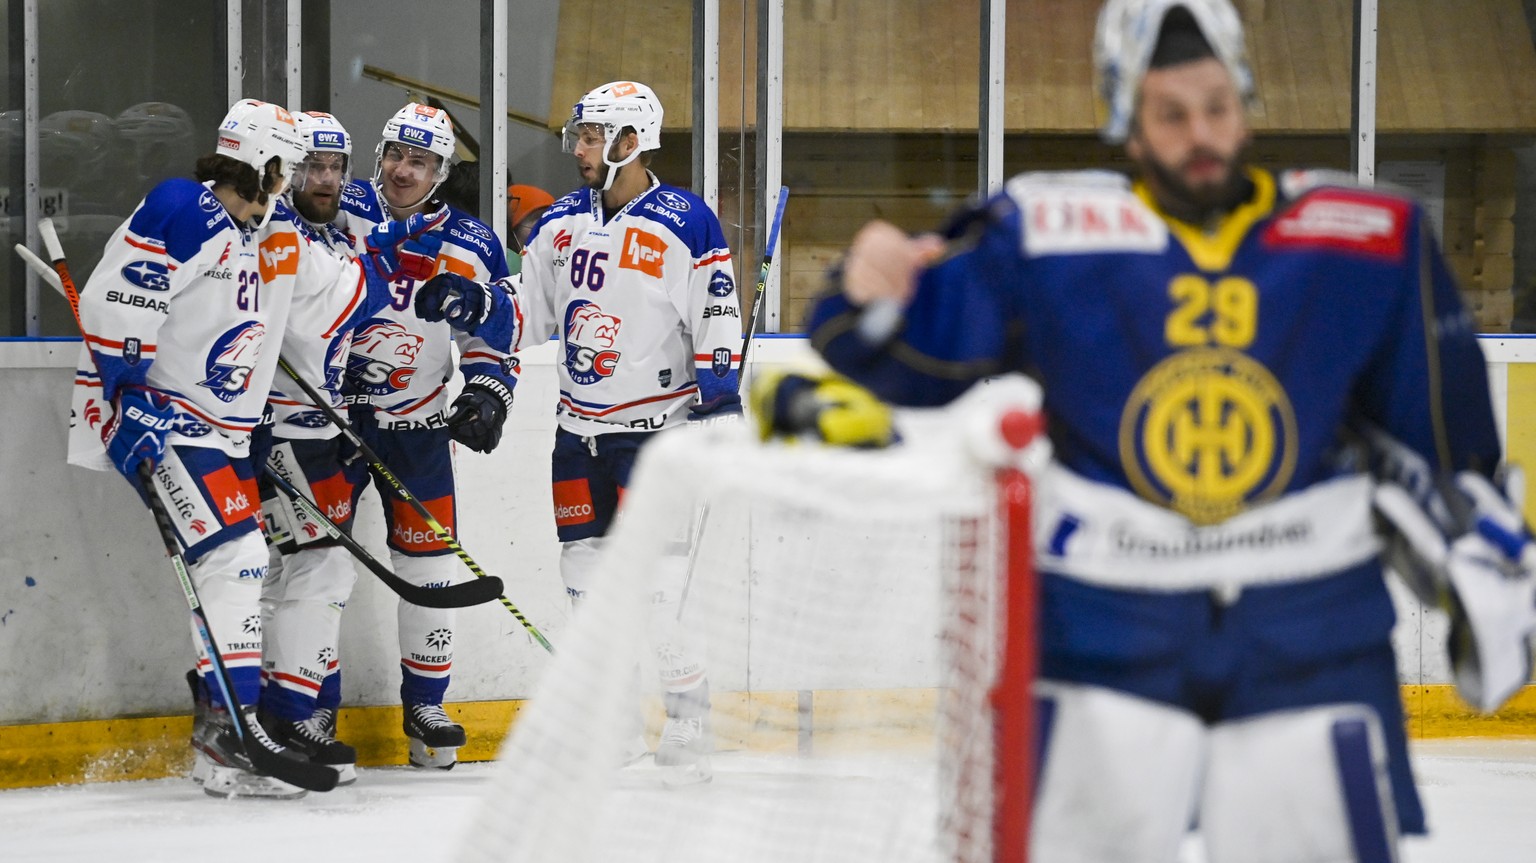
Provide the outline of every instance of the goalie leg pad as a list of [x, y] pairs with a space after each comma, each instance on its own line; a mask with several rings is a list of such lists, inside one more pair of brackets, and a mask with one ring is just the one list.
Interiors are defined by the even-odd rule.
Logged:
[[1397, 860], [1397, 823], [1386, 763], [1386, 750], [1377, 713], [1366, 705], [1344, 704], [1294, 710], [1224, 723], [1210, 732], [1209, 762], [1199, 818], [1210, 859], [1231, 863], [1281, 863], [1285, 861], [1352, 861], [1356, 863], [1392, 863]]
[[1127, 861], [1175, 861], [1193, 810], [1205, 744], [1205, 726], [1189, 711], [1099, 687], [1043, 681], [1036, 688], [1044, 709], [1054, 713], [1042, 750], [1029, 859], [1065, 863], [1123, 863]]

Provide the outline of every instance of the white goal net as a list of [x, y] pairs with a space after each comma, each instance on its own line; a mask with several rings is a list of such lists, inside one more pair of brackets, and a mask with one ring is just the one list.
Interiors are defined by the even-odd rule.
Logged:
[[[756, 443], [744, 427], [667, 432], [646, 446], [605, 551], [601, 588], [580, 606], [547, 671], [516, 721], [456, 861], [705, 861], [982, 863], [1014, 858], [993, 846], [1022, 816], [998, 816], [1004, 799], [1018, 809], [1029, 788], [1009, 788], [998, 767], [1010, 760], [1028, 772], [1028, 750], [999, 759], [998, 731], [1026, 715], [1030, 658], [1007, 659], [1008, 631], [1008, 590], [1016, 592], [1015, 619], [1028, 619], [1018, 578], [1027, 576], [1027, 498], [1007, 516], [999, 500], [1027, 488], [1018, 470], [999, 471], [999, 461], [1029, 459], [1002, 443], [998, 428], [1008, 405], [1036, 408], [1034, 391], [1020, 382], [1001, 382], [945, 411], [903, 418], [904, 442], [880, 451], [860, 451], [800, 443]], [[626, 765], [626, 751], [641, 730], [653, 750], [665, 718], [653, 643], [658, 608], [672, 614], [702, 662], [709, 682], [713, 780], [674, 788], [649, 755]], [[693, 527], [681, 604], [654, 606], [657, 575]]]

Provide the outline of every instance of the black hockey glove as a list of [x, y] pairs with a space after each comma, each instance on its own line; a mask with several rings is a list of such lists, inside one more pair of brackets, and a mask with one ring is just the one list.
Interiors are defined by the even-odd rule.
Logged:
[[454, 402], [446, 423], [453, 439], [478, 452], [489, 453], [498, 445], [502, 429], [513, 402], [512, 390], [503, 382], [487, 375], [478, 375], [470, 379]]

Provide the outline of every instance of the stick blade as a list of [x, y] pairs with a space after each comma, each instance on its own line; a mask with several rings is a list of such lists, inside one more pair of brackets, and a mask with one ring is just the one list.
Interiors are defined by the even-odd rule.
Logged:
[[436, 588], [415, 586], [407, 584], [397, 588], [397, 592], [408, 602], [421, 607], [434, 608], [463, 608], [487, 603], [498, 599], [504, 592], [504, 584], [498, 576], [484, 576], [465, 582]]

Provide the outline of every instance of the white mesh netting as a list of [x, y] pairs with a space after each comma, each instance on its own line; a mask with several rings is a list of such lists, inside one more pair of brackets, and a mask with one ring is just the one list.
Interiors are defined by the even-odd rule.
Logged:
[[[993, 782], [991, 691], [995, 678], [1000, 563], [993, 469], [972, 457], [952, 424], [932, 420], [907, 424], [907, 442], [878, 453], [750, 441], [743, 427], [662, 434], [646, 448], [604, 558], [602, 586], [580, 607], [548, 670], [517, 719], [456, 861], [709, 861], [715, 863], [840, 861], [991, 861]], [[712, 782], [669, 788], [650, 758], [619, 768], [639, 727], [654, 750], [664, 716], [650, 642], [656, 570], [691, 526], [696, 535], [679, 620], [704, 662], [711, 690]]]

